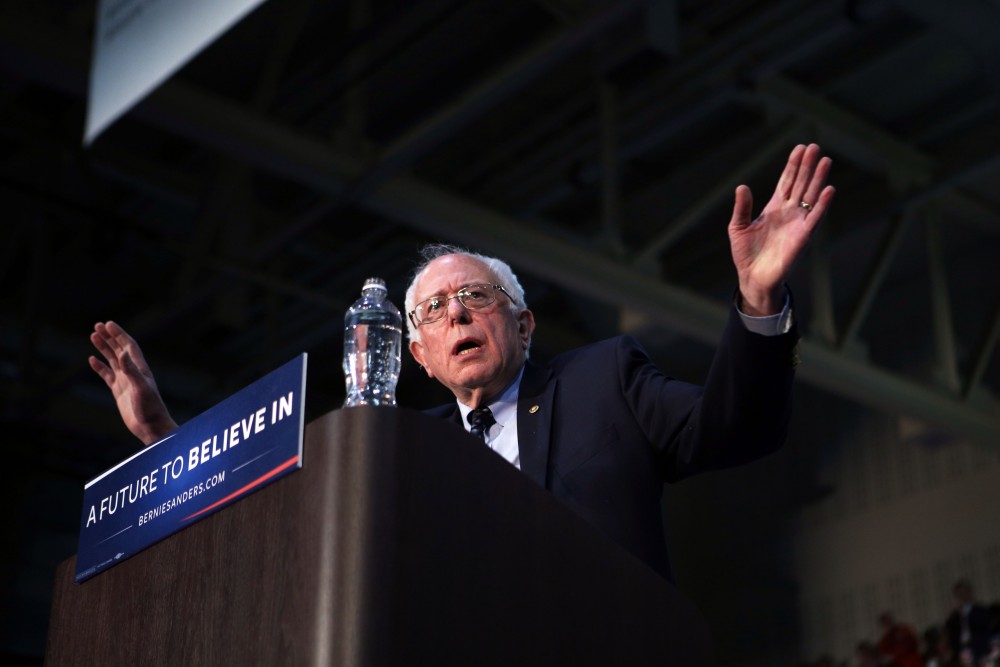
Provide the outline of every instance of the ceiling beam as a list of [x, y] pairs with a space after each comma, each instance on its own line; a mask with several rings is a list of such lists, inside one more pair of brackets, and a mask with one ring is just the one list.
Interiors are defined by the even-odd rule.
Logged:
[[[729, 307], [676, 286], [666, 284], [602, 255], [555, 240], [499, 213], [411, 179], [396, 179], [378, 192], [370, 205], [384, 213], [431, 234], [446, 235], [458, 242], [473, 244], [505, 257], [534, 274], [599, 301], [642, 312], [653, 321], [711, 346], [717, 344]], [[1000, 433], [1000, 421], [995, 414], [973, 408], [953, 394], [922, 384], [810, 340], [801, 341], [802, 364], [798, 375], [810, 384], [891, 413], [907, 415], [955, 435], [996, 447]]]
[[[642, 312], [663, 326], [710, 345], [715, 345], [726, 317], [727, 305], [698, 295], [686, 289], [658, 281], [622, 263], [556, 239], [506, 215], [410, 177], [396, 176], [379, 185], [361, 204], [366, 208], [428, 234], [441, 236], [501, 255], [525, 270], [595, 300]], [[269, 172], [334, 198], [343, 194], [345, 185], [367, 171], [362, 164], [339, 154], [322, 141], [217, 95], [174, 81], [163, 86], [130, 115]], [[802, 342], [803, 365], [798, 374], [804, 381], [886, 411], [915, 417], [957, 435], [996, 446], [1000, 439], [1000, 421], [996, 416], [977, 410], [957, 398], [808, 340]]]
[[801, 86], [787, 77], [776, 75], [761, 81], [757, 87], [758, 101], [766, 105], [777, 105], [780, 109], [814, 125], [818, 129], [822, 144], [836, 146], [838, 151], [848, 155], [859, 164], [866, 165], [871, 171], [888, 175], [891, 183], [903, 192], [924, 187], [931, 183], [937, 166], [934, 160], [908, 143], [898, 139], [889, 133], [824, 97]]

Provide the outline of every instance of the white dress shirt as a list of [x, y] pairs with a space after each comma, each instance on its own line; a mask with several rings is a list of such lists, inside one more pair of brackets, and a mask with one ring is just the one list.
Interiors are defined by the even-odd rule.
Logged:
[[[520, 383], [524, 367], [508, 386], [498, 397], [487, 404], [493, 414], [496, 423], [489, 428], [485, 434], [485, 440], [487, 445], [519, 469], [520, 465], [517, 437], [517, 402]], [[468, 421], [468, 415], [474, 408], [458, 402], [463, 424], [467, 431], [471, 430], [471, 425]]]

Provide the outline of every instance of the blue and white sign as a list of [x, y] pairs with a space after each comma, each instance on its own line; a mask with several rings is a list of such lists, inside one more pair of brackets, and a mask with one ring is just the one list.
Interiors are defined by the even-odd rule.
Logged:
[[181, 426], [157, 442], [86, 483], [75, 579], [79, 583], [301, 467], [304, 424], [305, 388], [307, 354], [303, 354]]

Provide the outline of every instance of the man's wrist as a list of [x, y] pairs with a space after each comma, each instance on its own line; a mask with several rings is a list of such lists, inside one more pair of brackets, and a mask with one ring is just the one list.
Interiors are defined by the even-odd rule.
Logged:
[[139, 435], [139, 439], [146, 445], [156, 442], [178, 427], [170, 416], [160, 420], [155, 424], [148, 424], [143, 427]]
[[737, 308], [743, 313], [752, 317], [766, 317], [780, 314], [787, 301], [787, 290], [782, 283], [775, 290], [761, 289], [757, 290], [748, 288], [741, 285], [737, 293]]
[[755, 315], [745, 311], [746, 306], [742, 299], [742, 295], [738, 290], [736, 298], [736, 308], [744, 325], [750, 332], [767, 336], [775, 336], [784, 334], [791, 330], [793, 323], [793, 316], [790, 292], [783, 286], [782, 288], [784, 292], [781, 307], [774, 314], [762, 315]]

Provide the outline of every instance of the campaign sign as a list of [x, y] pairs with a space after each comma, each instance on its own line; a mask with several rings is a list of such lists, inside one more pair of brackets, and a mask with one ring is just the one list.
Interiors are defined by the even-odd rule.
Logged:
[[167, 436], [86, 483], [75, 580], [81, 582], [301, 467], [304, 424], [306, 353], [288, 363], [171, 432]]

